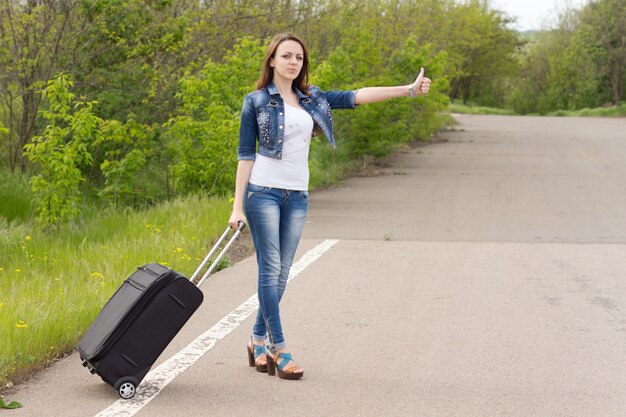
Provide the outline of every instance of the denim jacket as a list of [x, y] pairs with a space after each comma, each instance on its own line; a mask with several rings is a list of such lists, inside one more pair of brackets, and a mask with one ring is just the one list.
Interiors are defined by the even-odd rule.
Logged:
[[[258, 154], [278, 159], [282, 158], [285, 119], [284, 102], [274, 84], [271, 82], [267, 87], [250, 93], [245, 97], [242, 109], [239, 137], [238, 160], [255, 160], [258, 138]], [[295, 89], [300, 106], [311, 115], [314, 122], [326, 136], [332, 146], [335, 147], [333, 132], [333, 121], [331, 109], [343, 109], [356, 107], [355, 99], [356, 91], [335, 91], [323, 92], [318, 87], [310, 86], [308, 96]]]

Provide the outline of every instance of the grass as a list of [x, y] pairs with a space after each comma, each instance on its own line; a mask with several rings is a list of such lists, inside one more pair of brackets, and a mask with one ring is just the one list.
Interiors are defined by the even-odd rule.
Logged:
[[497, 115], [517, 115], [517, 113], [512, 110], [471, 105], [465, 105], [458, 103], [451, 103], [447, 109], [452, 113], [470, 114]]
[[[619, 107], [615, 106], [609, 107], [591, 108], [587, 108], [576, 110], [560, 110], [545, 114], [545, 116], [576, 117], [626, 117], [626, 103], [624, 103]], [[464, 105], [459, 102], [454, 102], [449, 105], [448, 109], [451, 113], [472, 114], [510, 115], [518, 115], [515, 111], [509, 109], [505, 109], [477, 106], [471, 104], [469, 105]], [[535, 116], [540, 116], [540, 114], [528, 114]]]
[[583, 117], [626, 117], [626, 102], [619, 107], [615, 106], [610, 107], [592, 108], [585, 108], [578, 110], [561, 110], [554, 112], [546, 114], [550, 116]]
[[335, 149], [325, 144], [319, 144], [320, 140], [312, 142], [311, 151], [311, 157], [309, 158], [310, 174], [309, 185], [310, 189], [317, 189], [324, 188], [337, 183], [356, 169], [358, 165], [358, 161], [350, 160], [349, 156], [345, 147], [338, 147]]
[[137, 266], [156, 261], [190, 276], [211, 244], [224, 230], [232, 205], [225, 199], [190, 197], [162, 204], [144, 212], [133, 211], [101, 213], [80, 230], [68, 227], [51, 234], [33, 230], [23, 224], [0, 220], [0, 353], [0, 387], [19, 379], [72, 351], [81, 337], [110, 296]]
[[9, 221], [23, 221], [28, 220], [32, 212], [32, 200], [33, 196], [25, 176], [18, 174], [13, 174], [4, 170], [0, 170], [0, 217], [4, 217]]

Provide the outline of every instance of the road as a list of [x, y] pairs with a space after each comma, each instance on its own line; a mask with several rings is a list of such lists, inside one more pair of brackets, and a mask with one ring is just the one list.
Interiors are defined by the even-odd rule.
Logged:
[[5, 413], [12, 416], [172, 416], [521, 416], [626, 416], [626, 233], [626, 119], [523, 117], [455, 115], [459, 125], [439, 135], [444, 141], [404, 152], [377, 176], [350, 178], [334, 189], [311, 193], [310, 213], [298, 257], [297, 270], [282, 305], [286, 337], [298, 363], [306, 369], [303, 380], [292, 382], [261, 374], [248, 367], [244, 346], [254, 318], [255, 262], [252, 257], [214, 275], [204, 286], [205, 302], [165, 352], [133, 400], [118, 401], [117, 392], [83, 369], [75, 353], [5, 395], [24, 404], [24, 408]]

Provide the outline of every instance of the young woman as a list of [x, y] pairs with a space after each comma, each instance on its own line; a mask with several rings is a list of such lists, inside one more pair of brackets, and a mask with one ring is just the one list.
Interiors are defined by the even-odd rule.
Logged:
[[[273, 375], [277, 367], [281, 379], [298, 379], [303, 376], [304, 370], [296, 365], [286, 345], [281, 324], [279, 304], [284, 293], [289, 273], [302, 231], [308, 207], [308, 158], [310, 141], [314, 129], [320, 130], [334, 147], [333, 125], [331, 109], [354, 108], [358, 105], [404, 96], [412, 97], [428, 93], [431, 81], [424, 77], [423, 67], [412, 85], [388, 87], [368, 87], [353, 91], [339, 91], [325, 92], [308, 84], [309, 66], [307, 49], [303, 41], [291, 34], [280, 34], [273, 39], [266, 54], [260, 79], [256, 90], [245, 97], [241, 114], [237, 175], [233, 211], [228, 223], [235, 229], [241, 220], [249, 225], [257, 256], [259, 310], [247, 348], [250, 366]], [[266, 336], [270, 343], [266, 348]]]

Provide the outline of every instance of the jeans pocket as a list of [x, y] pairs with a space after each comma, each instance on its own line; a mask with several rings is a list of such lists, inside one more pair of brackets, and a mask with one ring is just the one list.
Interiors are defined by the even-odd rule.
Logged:
[[249, 183], [248, 182], [247, 189], [247, 196], [249, 199], [252, 195], [260, 193], [265, 193], [272, 189], [270, 188], [272, 187], [260, 186], [255, 184]]

